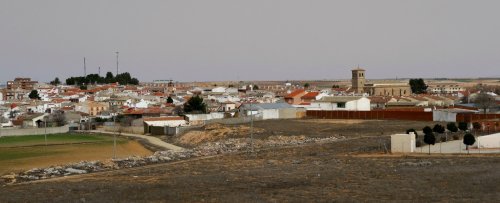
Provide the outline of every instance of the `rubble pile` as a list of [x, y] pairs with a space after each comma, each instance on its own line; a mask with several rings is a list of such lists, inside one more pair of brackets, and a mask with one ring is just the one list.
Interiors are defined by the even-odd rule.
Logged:
[[303, 136], [272, 136], [265, 140], [257, 139], [251, 140], [248, 138], [235, 138], [227, 139], [222, 141], [205, 143], [193, 149], [187, 149], [176, 151], [171, 150], [167, 151], [156, 151], [153, 155], [145, 157], [132, 156], [126, 158], [109, 160], [105, 162], [97, 161], [86, 161], [60, 166], [53, 166], [46, 168], [36, 168], [16, 174], [12, 173], [1, 177], [0, 178], [5, 183], [11, 183], [31, 181], [79, 174], [83, 174], [108, 170], [115, 170], [125, 168], [129, 168], [159, 163], [167, 163], [167, 162], [187, 159], [193, 157], [200, 157], [249, 150], [252, 144], [254, 149], [281, 146], [299, 145], [309, 143], [323, 143], [332, 142], [340, 139], [336, 137], [318, 138], [311, 138]]

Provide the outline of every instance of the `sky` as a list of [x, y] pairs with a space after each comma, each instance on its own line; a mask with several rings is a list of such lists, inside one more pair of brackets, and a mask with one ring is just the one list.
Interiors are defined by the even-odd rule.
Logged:
[[168, 78], [177, 81], [278, 80], [319, 80], [350, 79], [350, 69], [360, 66], [366, 70], [367, 79], [395, 78], [470, 77], [500, 77], [500, 0], [415, 0], [411, 1], [391, 0], [245, 0], [176, 0], [106, 0], [43, 0], [0, 0], [0, 82], [4, 83], [17, 77], [30, 77], [35, 80], [48, 82], [56, 77], [64, 80], [69, 76], [83, 76], [83, 58], [86, 58], [87, 73], [97, 73], [100, 66], [102, 76], [108, 71], [116, 72], [116, 52], [119, 51], [119, 72], [129, 72], [143, 82]]

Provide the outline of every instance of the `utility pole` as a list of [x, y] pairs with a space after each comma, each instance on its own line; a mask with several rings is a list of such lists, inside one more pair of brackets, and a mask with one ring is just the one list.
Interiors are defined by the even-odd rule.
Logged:
[[98, 75], [100, 76], [101, 71], [101, 67], [99, 65], [98, 70]]
[[116, 54], [116, 75], [118, 75], [119, 71], [119, 52], [115, 52]]
[[254, 152], [253, 137], [253, 112], [252, 103], [250, 103], [251, 120], [250, 134], [251, 144], [251, 150], [252, 154]]
[[84, 56], [84, 77], [86, 77], [87, 76], [86, 71], [86, 59]]
[[47, 146], [47, 117], [44, 117], [44, 122], [45, 120], [44, 125], [45, 123], [45, 129], [44, 127], [45, 131], [45, 146]]

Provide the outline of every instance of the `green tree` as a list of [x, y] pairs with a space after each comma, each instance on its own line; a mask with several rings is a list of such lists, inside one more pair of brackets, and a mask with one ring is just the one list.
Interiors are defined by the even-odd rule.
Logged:
[[174, 102], [172, 98], [171, 97], [170, 95], [167, 99], [167, 103], [171, 104], [172, 103]]
[[479, 122], [474, 122], [472, 125], [474, 130], [479, 131], [477, 130], [481, 130], [482, 126]]
[[413, 93], [415, 94], [419, 94], [426, 93], [428, 87], [425, 83], [423, 79], [419, 78], [420, 79], [411, 79], [409, 80], [409, 84]]
[[432, 128], [428, 126], [425, 126], [422, 130], [424, 134], [428, 134], [432, 133]]
[[415, 134], [415, 138], [418, 138], [418, 135], [416, 130], [412, 128], [407, 130], [406, 129], [406, 134], [410, 134], [410, 132], [413, 132]]
[[469, 146], [474, 144], [476, 140], [475, 141], [475, 137], [472, 134], [468, 133], [464, 135], [463, 143], [466, 145], [466, 149], [469, 155]]
[[56, 86], [60, 84], [61, 84], [60, 80], [57, 76], [53, 81], [50, 82], [51, 85], [55, 85]]
[[433, 128], [433, 132], [435, 132], [441, 134], [445, 132], [445, 128], [441, 125], [440, 124], [436, 124]]
[[310, 87], [310, 84], [309, 83], [305, 83], [304, 86], [305, 90], [306, 89]]
[[82, 90], [87, 90], [87, 86], [85, 85], [81, 85], [80, 88]]
[[40, 100], [41, 98], [39, 95], [37, 90], [32, 90], [29, 95], [30, 100], [31, 99], [35, 99]]
[[458, 129], [455, 123], [453, 122], [451, 122], [447, 124], [447, 128], [449, 131], [454, 133], [458, 131]]
[[203, 102], [203, 98], [199, 97], [201, 96], [196, 95], [196, 96], [190, 98], [184, 105], [184, 112], [189, 113], [207, 113], [207, 105]]
[[115, 81], [114, 77], [112, 72], [107, 72], [105, 78], [104, 77], [104, 82], [108, 84], [110, 83], [114, 83]]
[[459, 122], [458, 127], [460, 130], [464, 131], [468, 130], [468, 124], [465, 122]]
[[430, 154], [430, 145], [434, 145], [436, 140], [436, 139], [433, 133], [431, 132], [432, 133], [425, 134], [424, 137], [424, 142], [429, 145], [429, 156]]
[[257, 85], [253, 85], [253, 90], [259, 90], [259, 86]]

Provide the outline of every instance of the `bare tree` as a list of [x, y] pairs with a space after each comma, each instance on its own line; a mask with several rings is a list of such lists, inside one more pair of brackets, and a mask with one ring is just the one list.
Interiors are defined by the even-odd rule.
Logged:
[[51, 116], [51, 119], [50, 117], [51, 122], [56, 123], [57, 126], [64, 126], [66, 123], [66, 117], [63, 111], [58, 111], [54, 112]]
[[487, 109], [490, 109], [496, 107], [496, 102], [494, 97], [486, 93], [482, 92], [478, 94], [474, 101], [476, 104], [478, 108], [483, 109], [484, 114], [486, 114]]

